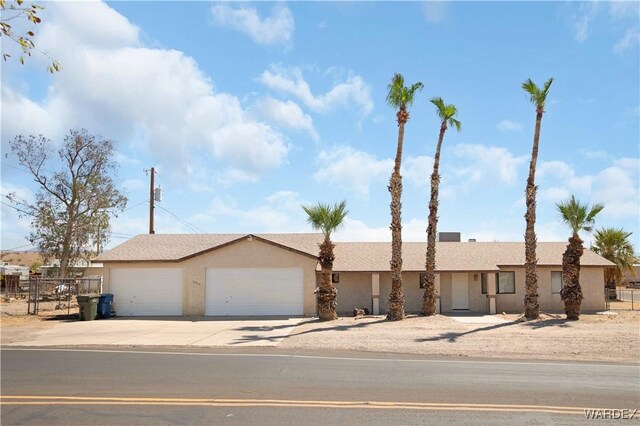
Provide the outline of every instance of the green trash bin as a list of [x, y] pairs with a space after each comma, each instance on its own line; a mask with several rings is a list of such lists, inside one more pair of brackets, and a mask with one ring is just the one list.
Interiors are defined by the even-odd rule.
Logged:
[[93, 320], [97, 319], [97, 308], [99, 301], [99, 295], [78, 295], [77, 299], [79, 307], [79, 319], [82, 321], [86, 321]]

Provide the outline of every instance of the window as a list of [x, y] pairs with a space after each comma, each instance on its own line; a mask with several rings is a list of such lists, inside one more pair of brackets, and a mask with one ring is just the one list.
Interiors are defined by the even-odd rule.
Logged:
[[555, 271], [551, 271], [551, 290], [552, 294], [559, 294], [561, 290], [563, 287], [562, 272]]
[[487, 294], [487, 274], [485, 273], [481, 273], [481, 293], [483, 294]]
[[332, 283], [339, 283], [339, 273], [332, 273]]
[[496, 274], [497, 290], [497, 294], [515, 294], [515, 272], [500, 272]]
[[419, 288], [423, 289], [426, 288], [426, 273], [420, 273], [419, 276]]

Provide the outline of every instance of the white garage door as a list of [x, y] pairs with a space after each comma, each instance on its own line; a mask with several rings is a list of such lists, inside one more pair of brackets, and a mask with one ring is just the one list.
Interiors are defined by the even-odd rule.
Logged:
[[182, 315], [183, 293], [183, 269], [173, 268], [168, 269], [158, 268], [140, 268], [130, 269], [110, 269], [110, 277], [109, 292], [114, 294], [113, 304], [118, 316], [144, 316], [167, 315]]
[[267, 269], [247, 268], [217, 268], [206, 270], [206, 297], [205, 314], [210, 316], [279, 315], [303, 315], [303, 270], [299, 268], [271, 268]]

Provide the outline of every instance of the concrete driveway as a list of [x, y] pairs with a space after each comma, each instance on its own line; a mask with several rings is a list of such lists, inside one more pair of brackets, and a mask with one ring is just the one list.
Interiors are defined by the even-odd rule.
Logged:
[[34, 347], [53, 346], [98, 345], [147, 346], [160, 346], [241, 347], [254, 346], [271, 347], [278, 346], [298, 324], [309, 319], [301, 318], [267, 319], [230, 319], [192, 318], [187, 319], [179, 318], [112, 318], [107, 320], [83, 321], [73, 321], [57, 323], [53, 328], [39, 331], [31, 340], [13, 343], [6, 346], [30, 346]]

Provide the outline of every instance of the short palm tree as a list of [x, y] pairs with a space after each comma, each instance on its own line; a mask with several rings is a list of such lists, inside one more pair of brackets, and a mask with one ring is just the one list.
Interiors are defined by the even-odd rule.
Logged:
[[435, 314], [436, 310], [435, 268], [436, 246], [436, 235], [438, 216], [437, 216], [439, 200], [438, 199], [440, 178], [439, 171], [439, 165], [441, 148], [445, 132], [449, 126], [455, 127], [459, 132], [461, 128], [461, 123], [455, 117], [457, 110], [453, 104], [446, 105], [440, 97], [431, 99], [431, 102], [436, 106], [436, 110], [441, 122], [439, 136], [434, 159], [433, 172], [431, 176], [431, 195], [429, 205], [429, 212], [427, 234], [426, 268], [425, 289], [422, 308], [423, 314], [429, 316]]
[[596, 230], [594, 234], [595, 240], [590, 249], [616, 265], [615, 268], [606, 268], [604, 274], [605, 284], [605, 288], [611, 291], [615, 292], [617, 285], [621, 285], [624, 280], [625, 272], [635, 273], [633, 266], [638, 260], [635, 255], [633, 244], [628, 240], [632, 233], [624, 230], [610, 227]]
[[535, 184], [535, 175], [538, 153], [541, 123], [542, 118], [547, 95], [550, 87], [554, 79], [550, 78], [545, 83], [541, 90], [530, 78], [522, 84], [522, 88], [530, 95], [530, 100], [536, 107], [536, 119], [531, 159], [525, 193], [526, 205], [526, 211], [525, 218], [526, 222], [525, 239], [525, 296], [524, 300], [525, 316], [527, 320], [538, 319], [540, 310], [538, 296], [536, 243], [537, 239], [535, 232], [536, 210], [536, 197], [537, 187]]
[[335, 246], [331, 240], [331, 235], [335, 230], [341, 226], [348, 212], [346, 208], [346, 201], [342, 201], [332, 206], [328, 204], [320, 203], [314, 206], [301, 206], [308, 216], [307, 220], [315, 230], [320, 230], [323, 234], [324, 238], [323, 242], [319, 244], [319, 254], [318, 259], [321, 266], [321, 280], [319, 288], [316, 294], [319, 319], [325, 321], [337, 319], [337, 291], [332, 284], [332, 273], [334, 258], [335, 260], [334, 251]]
[[397, 72], [388, 86], [387, 102], [390, 106], [398, 109], [397, 114], [398, 132], [397, 149], [393, 171], [388, 188], [391, 195], [391, 201], [390, 205], [391, 215], [392, 249], [390, 265], [391, 277], [391, 283], [390, 304], [387, 319], [392, 320], [402, 320], [405, 314], [404, 309], [404, 297], [402, 283], [402, 247], [401, 224], [401, 208], [402, 178], [400, 172], [402, 157], [405, 124], [409, 121], [409, 113], [407, 109], [413, 102], [415, 94], [423, 88], [423, 84], [418, 82], [409, 87], [404, 86], [404, 77]]
[[580, 270], [580, 258], [584, 252], [583, 241], [579, 235], [579, 231], [592, 232], [596, 215], [605, 208], [602, 204], [594, 204], [591, 208], [586, 204], [582, 204], [572, 195], [570, 200], [556, 204], [561, 217], [562, 222], [571, 228], [572, 234], [568, 241], [569, 243], [563, 255], [563, 271], [562, 275], [563, 287], [560, 293], [562, 299], [565, 305], [565, 311], [568, 320], [579, 320], [581, 302], [583, 299], [583, 295], [579, 280]]

